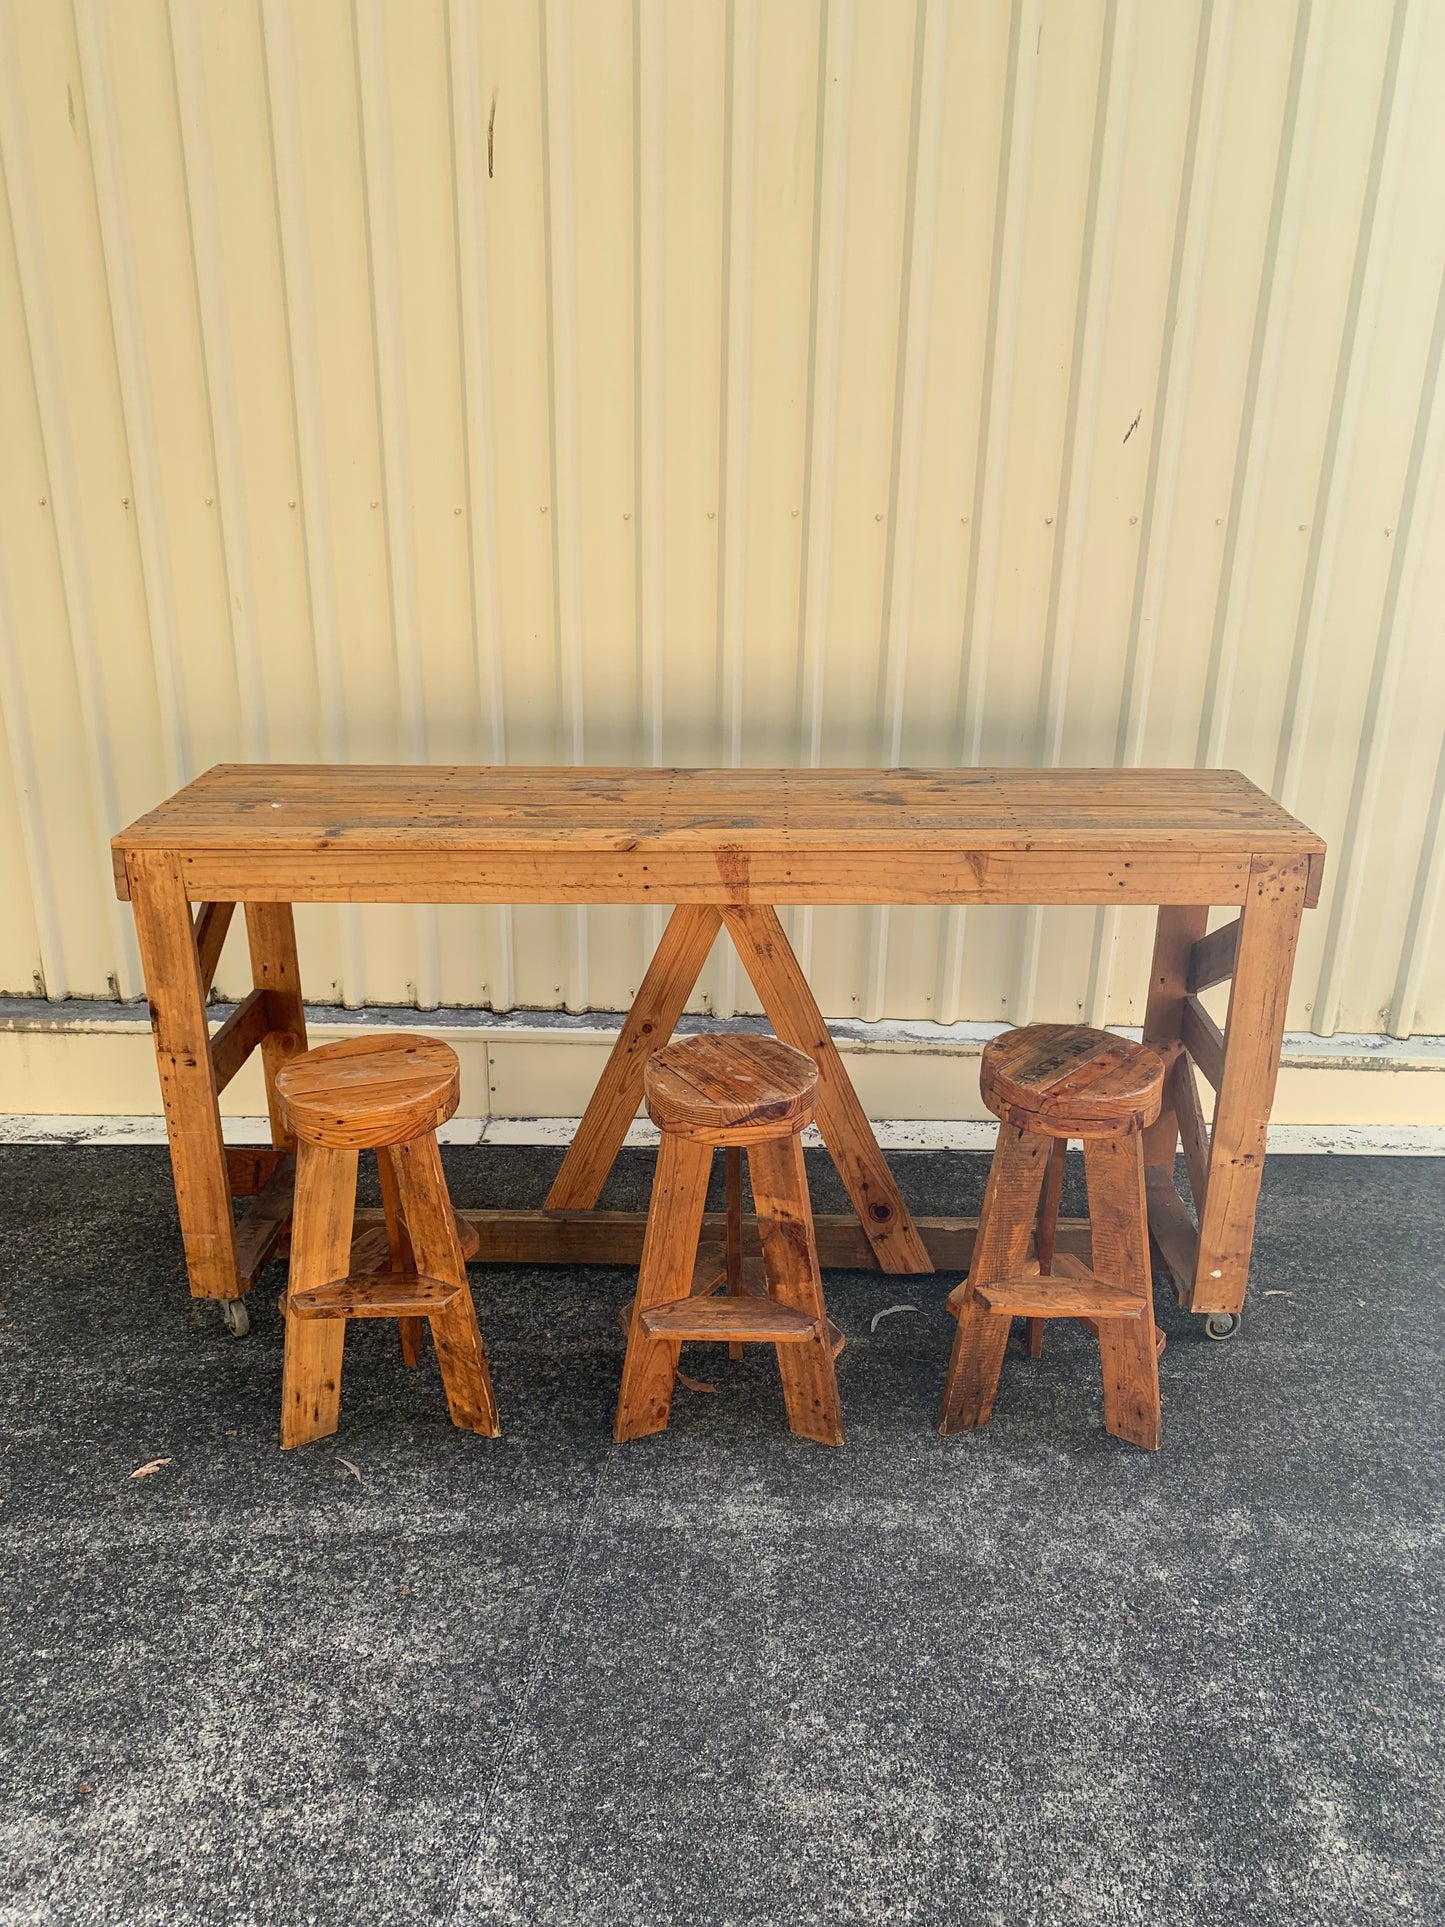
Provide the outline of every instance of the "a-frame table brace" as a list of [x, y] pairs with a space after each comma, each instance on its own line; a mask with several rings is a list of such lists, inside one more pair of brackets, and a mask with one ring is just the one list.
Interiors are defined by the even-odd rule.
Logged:
[[931, 1273], [934, 1263], [905, 1206], [859, 1100], [774, 908], [764, 905], [737, 907], [685, 904], [675, 908], [546, 1202], [549, 1210], [587, 1210], [594, 1207], [642, 1099], [646, 1058], [670, 1040], [719, 930], [725, 927], [778, 1038], [811, 1055], [818, 1067], [817, 1123], [881, 1270], [896, 1273]]

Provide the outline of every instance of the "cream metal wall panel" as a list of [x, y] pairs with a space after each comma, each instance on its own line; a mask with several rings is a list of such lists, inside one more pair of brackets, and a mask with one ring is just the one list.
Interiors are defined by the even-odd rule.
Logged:
[[[127, 913], [110, 898], [105, 838], [175, 783], [220, 758], [728, 763], [1223, 763], [1245, 768], [1331, 839], [1325, 905], [1306, 923], [1290, 1023], [1322, 1031], [1445, 1031], [1445, 488], [1445, 11], [1426, 0], [698, 0], [54, 0], [0, 0], [0, 781], [1, 989], [99, 998], [140, 989]], [[1142, 914], [1044, 909], [814, 911], [789, 919], [825, 1008], [839, 1016], [984, 1020], [1069, 1012], [1137, 1020], [1150, 940]], [[347, 1002], [619, 1007], [630, 998], [660, 924], [655, 911], [313, 909], [300, 920], [312, 995]], [[751, 1007], [748, 983], [720, 950], [698, 992], [706, 1008]], [[219, 987], [241, 988], [245, 945], [232, 938]]]

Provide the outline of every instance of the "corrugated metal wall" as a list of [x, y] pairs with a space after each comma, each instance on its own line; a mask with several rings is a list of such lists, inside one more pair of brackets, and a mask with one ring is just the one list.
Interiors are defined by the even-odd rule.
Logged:
[[[1297, 1027], [1443, 1031], [1445, 491], [1436, 487], [1445, 427], [1445, 6], [1414, 0], [618, 0], [3, 0], [0, 14], [0, 679], [7, 766], [0, 787], [0, 987], [55, 996], [139, 993], [128, 911], [112, 899], [105, 839], [190, 774], [218, 759], [807, 763], [1221, 763], [1243, 767], [1331, 840], [1326, 902], [1307, 922], [1290, 1021]], [[829, 1014], [973, 1019], [1073, 1012], [1137, 1019], [1148, 953], [1145, 920], [1116, 912], [905, 911], [800, 914], [793, 928]], [[306, 912], [308, 988], [316, 999], [617, 1007], [629, 999], [656, 927], [645, 911]], [[748, 989], [720, 956], [704, 981], [711, 1006], [730, 1010]]]

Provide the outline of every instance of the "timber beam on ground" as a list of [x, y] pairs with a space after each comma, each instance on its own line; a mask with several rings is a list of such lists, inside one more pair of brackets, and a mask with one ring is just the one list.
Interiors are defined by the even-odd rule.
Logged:
[[[641, 1262], [646, 1213], [608, 1210], [478, 1210], [458, 1207], [458, 1219], [477, 1234], [480, 1249], [474, 1263], [514, 1263], [538, 1265], [614, 1265], [635, 1267]], [[826, 1269], [879, 1270], [876, 1254], [859, 1221], [851, 1214], [823, 1214], [813, 1217], [820, 1263]], [[958, 1272], [968, 1267], [977, 1221], [974, 1216], [921, 1217], [913, 1219], [935, 1270]], [[1089, 1233], [1086, 1219], [1060, 1220], [1057, 1247], [1088, 1259]], [[727, 1221], [723, 1212], [708, 1212], [703, 1219], [701, 1243], [724, 1245]], [[362, 1209], [355, 1214], [358, 1234], [383, 1219], [380, 1211]], [[756, 1237], [756, 1219], [744, 1217], [744, 1237]]]

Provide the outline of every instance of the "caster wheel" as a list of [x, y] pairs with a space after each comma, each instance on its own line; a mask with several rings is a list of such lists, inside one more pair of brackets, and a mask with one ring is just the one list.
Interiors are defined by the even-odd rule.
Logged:
[[1204, 1326], [1205, 1335], [1211, 1340], [1222, 1342], [1233, 1338], [1240, 1328], [1241, 1318], [1238, 1313], [1213, 1313], [1206, 1316]]
[[250, 1328], [249, 1312], [244, 1299], [220, 1300], [222, 1321], [226, 1329], [233, 1337], [242, 1338], [248, 1335]]

